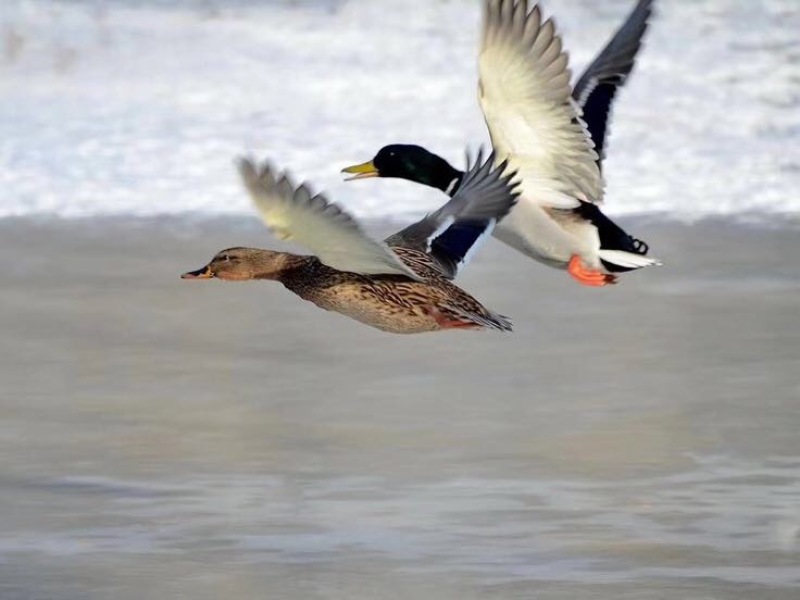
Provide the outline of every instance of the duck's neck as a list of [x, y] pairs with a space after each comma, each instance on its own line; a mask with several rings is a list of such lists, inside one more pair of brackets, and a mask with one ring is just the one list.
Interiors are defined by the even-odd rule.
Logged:
[[274, 280], [282, 282], [299, 268], [303, 267], [307, 263], [311, 257], [282, 252], [271, 251], [267, 250], [262, 250], [253, 256], [252, 273], [252, 279], [265, 280]]
[[464, 174], [464, 172], [455, 168], [443, 159], [439, 159], [442, 161], [437, 163], [436, 167], [417, 177], [418, 182], [438, 189], [452, 196], [459, 186]]

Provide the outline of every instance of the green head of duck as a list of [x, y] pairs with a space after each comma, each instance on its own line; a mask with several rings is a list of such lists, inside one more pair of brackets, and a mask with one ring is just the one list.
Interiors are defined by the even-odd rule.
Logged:
[[348, 180], [362, 179], [371, 177], [394, 178], [404, 179], [450, 192], [464, 174], [450, 165], [446, 160], [418, 145], [394, 144], [382, 147], [372, 160], [345, 168], [342, 172], [352, 175]]

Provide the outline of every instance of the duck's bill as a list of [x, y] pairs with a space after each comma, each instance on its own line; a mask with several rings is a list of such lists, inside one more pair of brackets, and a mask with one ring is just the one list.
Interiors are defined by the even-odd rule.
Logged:
[[181, 279], [206, 279], [213, 278], [214, 274], [208, 265], [198, 270], [188, 272], [181, 275]]
[[379, 176], [379, 172], [371, 160], [364, 163], [355, 165], [342, 169], [342, 173], [352, 174], [352, 176], [345, 179], [346, 181], [350, 181], [354, 180]]

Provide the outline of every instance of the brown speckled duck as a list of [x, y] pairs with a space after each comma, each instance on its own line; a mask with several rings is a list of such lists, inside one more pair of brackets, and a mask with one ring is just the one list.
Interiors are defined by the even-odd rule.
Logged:
[[458, 193], [442, 208], [381, 242], [368, 237], [355, 220], [321, 195], [313, 195], [306, 185], [295, 186], [286, 174], [276, 173], [269, 163], [258, 165], [246, 158], [239, 161], [240, 174], [264, 222], [282, 239], [297, 241], [315, 252], [315, 257], [262, 249], [237, 247], [219, 251], [205, 268], [183, 274], [183, 279], [278, 280], [290, 291], [324, 309], [338, 312], [370, 326], [392, 333], [415, 333], [448, 329], [488, 329], [511, 331], [511, 323], [508, 319], [489, 310], [469, 294], [450, 281], [480, 243], [516, 202], [516, 194], [509, 185], [511, 176], [503, 174], [505, 164], [493, 169], [494, 155], [482, 162], [480, 155], [468, 171]]

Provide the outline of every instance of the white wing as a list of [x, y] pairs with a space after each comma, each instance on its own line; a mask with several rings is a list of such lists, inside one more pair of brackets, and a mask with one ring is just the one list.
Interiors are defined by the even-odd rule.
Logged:
[[479, 57], [479, 98], [498, 160], [509, 159], [509, 170], [516, 170], [521, 181], [522, 197], [549, 207], [572, 208], [578, 205], [577, 199], [598, 203], [602, 198], [602, 178], [596, 162], [598, 158], [571, 95], [568, 59], [552, 20], [542, 21], [540, 8], [536, 5], [529, 13], [527, 0], [486, 0], [482, 45]]
[[293, 240], [312, 250], [322, 263], [337, 270], [365, 274], [391, 274], [404, 275], [417, 280], [421, 279], [404, 264], [386, 245], [371, 238], [364, 233], [356, 221], [335, 204], [331, 203], [321, 194], [313, 196], [304, 184], [296, 188], [286, 174], [276, 174], [271, 165], [266, 162], [258, 165], [245, 157], [238, 161], [238, 168], [247, 189], [263, 221], [280, 239]]

